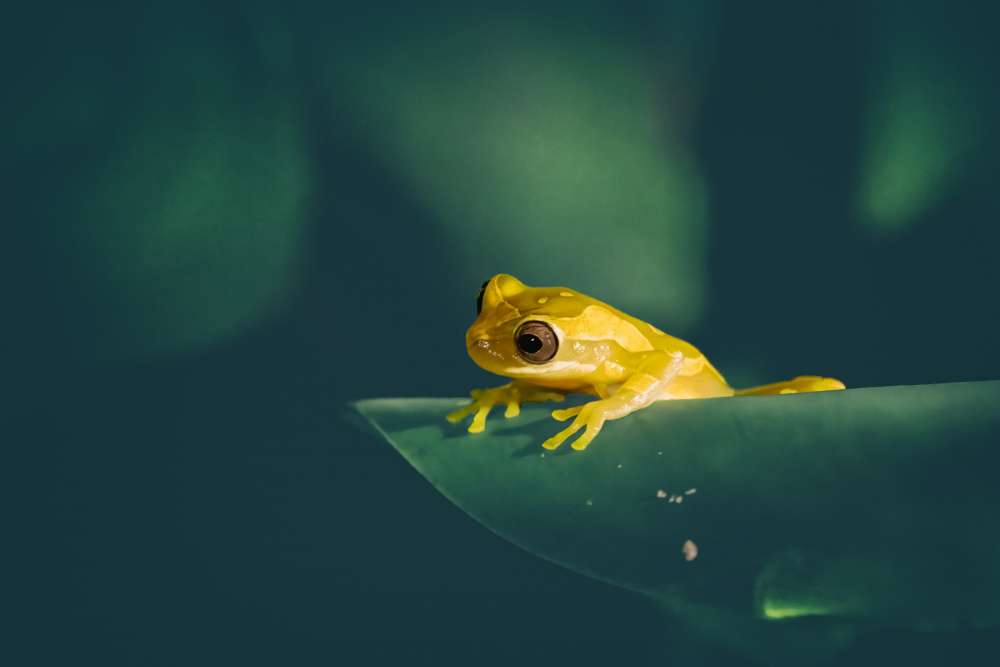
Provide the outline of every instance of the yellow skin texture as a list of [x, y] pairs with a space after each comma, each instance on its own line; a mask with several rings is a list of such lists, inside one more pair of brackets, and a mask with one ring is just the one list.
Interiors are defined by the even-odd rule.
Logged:
[[[554, 449], [580, 429], [586, 429], [572, 444], [573, 449], [584, 450], [599, 432], [606, 420], [619, 418], [659, 400], [793, 393], [844, 389], [844, 384], [834, 379], [811, 376], [744, 390], [734, 390], [696, 347], [590, 297], [562, 287], [531, 288], [511, 276], [500, 273], [483, 286], [481, 312], [466, 334], [466, 345], [471, 358], [485, 370], [514, 379], [501, 387], [471, 391], [474, 402], [446, 417], [454, 423], [475, 412], [469, 432], [482, 432], [492, 406], [506, 404], [505, 417], [518, 416], [522, 402], [562, 401], [569, 393], [591, 394], [600, 398], [580, 406], [551, 413], [559, 422], [575, 417], [571, 425], [543, 443], [546, 449]], [[525, 321], [546, 323], [555, 335], [559, 346], [550, 360], [532, 363], [517, 347], [516, 334]]]

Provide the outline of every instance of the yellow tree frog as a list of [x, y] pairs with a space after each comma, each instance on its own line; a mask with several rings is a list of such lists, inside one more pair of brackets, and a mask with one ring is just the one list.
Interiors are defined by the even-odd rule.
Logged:
[[587, 447], [608, 419], [617, 419], [659, 400], [794, 393], [844, 389], [844, 384], [835, 379], [804, 375], [789, 381], [742, 390], [733, 390], [700, 351], [690, 344], [595, 299], [563, 287], [531, 288], [510, 275], [500, 274], [484, 283], [477, 296], [477, 318], [466, 334], [466, 345], [471, 358], [484, 369], [514, 379], [501, 387], [472, 391], [473, 403], [447, 416], [454, 424], [472, 412], [476, 413], [468, 432], [482, 432], [488, 412], [497, 404], [505, 404], [507, 418], [518, 415], [522, 402], [562, 401], [568, 393], [594, 394], [599, 399], [577, 407], [552, 412], [552, 416], [561, 422], [575, 416], [571, 425], [543, 443], [544, 448], [554, 449], [584, 426], [585, 430], [571, 445], [577, 451]]

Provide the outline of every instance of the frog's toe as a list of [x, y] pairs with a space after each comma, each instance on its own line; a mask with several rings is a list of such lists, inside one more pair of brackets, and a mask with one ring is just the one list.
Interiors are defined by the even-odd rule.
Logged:
[[593, 419], [588, 423], [587, 428], [583, 434], [572, 443], [572, 448], [576, 450], [584, 450], [598, 434], [603, 426], [604, 418], [602, 417], [597, 419]]
[[575, 422], [567, 428], [542, 443], [544, 448], [549, 449], [555, 449], [574, 433], [583, 425]]
[[505, 418], [512, 418], [518, 416], [520, 412], [520, 405], [516, 402], [512, 402], [507, 404], [507, 408], [504, 414]]
[[572, 417], [579, 415], [585, 406], [576, 406], [568, 409], [556, 410], [552, 412], [552, 417], [559, 421], [564, 421]]
[[468, 429], [470, 433], [475, 433], [482, 432], [485, 428], [486, 419], [493, 406], [492, 404], [480, 407], [473, 420], [473, 422]]
[[474, 402], [445, 416], [447, 420], [452, 423], [456, 423], [462, 420], [463, 418], [477, 409], [476, 403]]

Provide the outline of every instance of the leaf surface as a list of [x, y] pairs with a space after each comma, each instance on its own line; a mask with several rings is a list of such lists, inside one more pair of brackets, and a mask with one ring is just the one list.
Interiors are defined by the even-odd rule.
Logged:
[[589, 449], [545, 451], [540, 443], [563, 427], [549, 417], [550, 405], [524, 405], [520, 417], [505, 420], [499, 408], [489, 416], [485, 433], [468, 434], [466, 423], [452, 426], [443, 417], [467, 399], [371, 399], [351, 406], [444, 495], [496, 533], [538, 555], [576, 571], [675, 603], [748, 612], [762, 618], [826, 615], [876, 619], [926, 627], [947, 627], [966, 620], [980, 625], [1000, 620], [1000, 487], [997, 470], [1000, 435], [1000, 381], [856, 389], [799, 395], [663, 401], [606, 425]]

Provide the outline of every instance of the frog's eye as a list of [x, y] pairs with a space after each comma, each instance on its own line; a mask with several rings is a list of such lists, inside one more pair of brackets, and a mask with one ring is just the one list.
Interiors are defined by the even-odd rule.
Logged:
[[489, 284], [491, 280], [486, 280], [481, 286], [478, 291], [477, 298], [477, 316], [481, 314], [484, 295], [486, 288]]
[[515, 341], [518, 352], [527, 362], [539, 364], [547, 362], [554, 357], [558, 349], [558, 340], [555, 333], [549, 325], [540, 321], [529, 321], [520, 325], [515, 334]]

